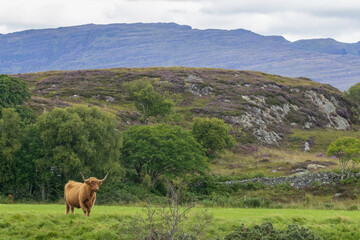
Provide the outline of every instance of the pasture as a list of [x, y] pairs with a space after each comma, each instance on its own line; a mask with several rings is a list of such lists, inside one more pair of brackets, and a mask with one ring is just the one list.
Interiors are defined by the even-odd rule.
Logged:
[[[76, 209], [74, 215], [65, 216], [65, 206], [56, 204], [47, 205], [9, 204], [0, 204], [0, 239], [131, 239], [131, 223], [134, 217], [143, 213], [142, 207], [126, 206], [99, 206], [95, 205], [90, 217], [84, 217], [80, 209]], [[284, 228], [290, 224], [296, 224], [310, 228], [326, 240], [335, 239], [360, 239], [360, 233], [359, 229], [360, 221], [360, 215], [358, 211], [283, 209], [254, 209], [232, 208], [208, 208], [208, 212], [214, 217], [208, 229], [207, 239], [221, 239], [236, 227], [242, 224], [249, 226], [262, 223], [268, 221], [272, 222], [276, 228]], [[204, 208], [195, 208], [190, 212], [193, 214], [200, 211]]]

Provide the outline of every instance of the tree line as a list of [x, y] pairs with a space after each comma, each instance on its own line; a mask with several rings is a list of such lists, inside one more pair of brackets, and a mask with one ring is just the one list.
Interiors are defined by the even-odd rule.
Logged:
[[152, 125], [146, 125], [148, 116], [165, 115], [171, 112], [179, 97], [158, 93], [149, 80], [137, 81], [128, 84], [129, 94], [134, 101], [135, 105], [143, 114], [143, 124], [133, 126], [124, 131], [120, 131], [115, 116], [96, 107], [81, 106], [64, 108], [57, 108], [37, 116], [23, 104], [30, 98], [31, 94], [23, 80], [7, 75], [0, 75], [0, 105], [1, 109], [0, 130], [0, 195], [13, 195], [15, 199], [51, 200], [55, 201], [62, 197], [64, 184], [70, 180], [80, 180], [79, 172], [83, 172], [87, 176], [103, 177], [108, 171], [112, 183], [126, 180], [134, 183], [145, 184], [155, 189], [164, 179], [184, 179], [192, 175], [201, 175], [208, 171], [208, 163], [215, 153], [223, 149], [233, 147], [236, 141], [230, 134], [231, 127], [219, 119], [200, 118], [195, 119], [192, 130], [185, 130], [181, 127], [164, 124]]

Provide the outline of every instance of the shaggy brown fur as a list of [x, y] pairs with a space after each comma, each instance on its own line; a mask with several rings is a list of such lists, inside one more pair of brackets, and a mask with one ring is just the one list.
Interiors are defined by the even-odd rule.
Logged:
[[108, 174], [102, 180], [98, 180], [98, 179], [94, 177], [90, 177], [89, 179], [85, 179], [83, 174], [81, 173], [84, 183], [77, 182], [73, 181], [69, 181], [65, 186], [64, 191], [64, 195], [66, 207], [66, 216], [71, 208], [71, 213], [74, 213], [74, 208], [82, 208], [85, 216], [89, 216], [91, 209], [95, 202], [96, 198], [96, 193], [99, 189], [99, 187], [106, 178], [107, 178]]

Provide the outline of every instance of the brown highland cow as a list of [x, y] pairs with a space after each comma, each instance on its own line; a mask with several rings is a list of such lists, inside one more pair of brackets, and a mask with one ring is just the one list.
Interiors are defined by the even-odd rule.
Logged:
[[64, 191], [64, 195], [66, 207], [66, 216], [71, 208], [71, 213], [74, 213], [74, 208], [82, 208], [85, 215], [90, 216], [91, 209], [95, 202], [96, 198], [96, 193], [99, 189], [99, 187], [106, 178], [107, 178], [108, 174], [107, 173], [103, 180], [99, 180], [94, 177], [90, 177], [89, 179], [85, 179], [84, 175], [81, 173], [84, 183], [77, 182], [73, 181], [69, 181], [65, 186]]

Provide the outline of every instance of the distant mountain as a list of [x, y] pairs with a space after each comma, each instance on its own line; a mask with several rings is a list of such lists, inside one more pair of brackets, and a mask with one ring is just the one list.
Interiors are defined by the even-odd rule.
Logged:
[[0, 73], [21, 73], [54, 70], [65, 70], [119, 67], [181, 66], [194, 67], [204, 67], [245, 70], [254, 70], [293, 77], [307, 77], [323, 83], [328, 83], [342, 90], [360, 81], [360, 43], [352, 44], [341, 43], [331, 39], [302, 40], [293, 43], [279, 36], [263, 36], [243, 29], [231, 30], [200, 30], [172, 23], [158, 23], [148, 24], [139, 23], [135, 24], [86, 25], [53, 29], [30, 30], [8, 34], [0, 35]]
[[292, 45], [299, 50], [312, 51], [337, 55], [347, 55], [347, 54], [351, 55], [360, 56], [360, 42], [350, 44], [348, 43], [337, 42], [336, 40], [332, 39], [311, 39], [309, 40], [300, 40], [293, 43]]

